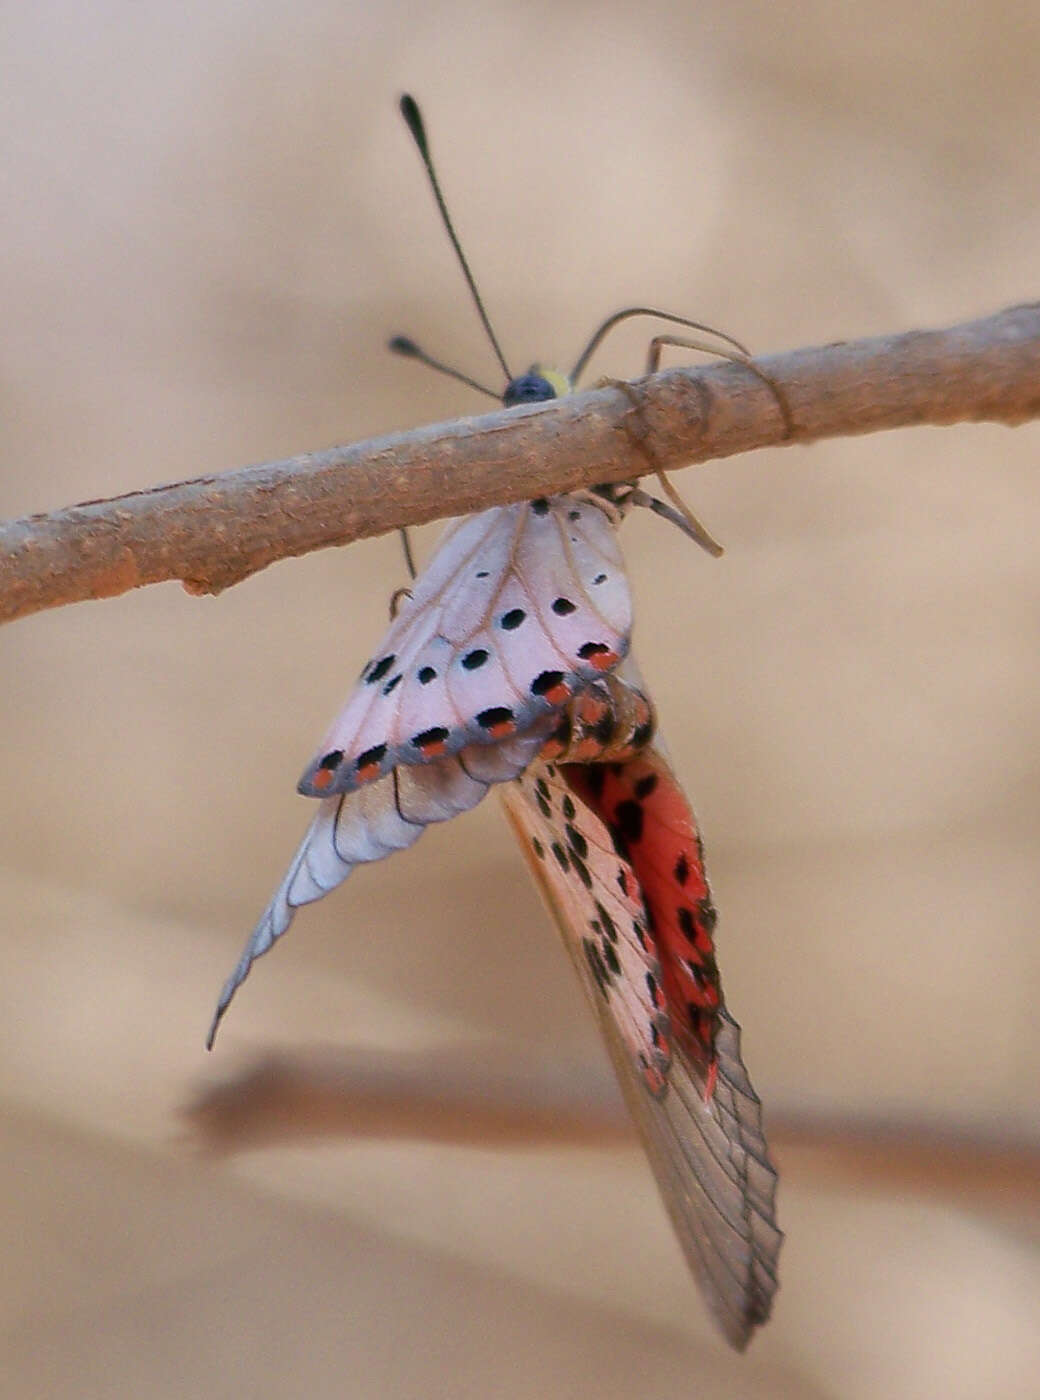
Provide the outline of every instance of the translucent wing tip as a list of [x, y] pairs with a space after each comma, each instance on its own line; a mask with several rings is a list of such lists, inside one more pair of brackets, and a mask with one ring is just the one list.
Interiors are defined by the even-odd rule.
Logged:
[[212, 1051], [220, 1022], [229, 1003], [230, 997], [226, 1000], [222, 994], [214, 1014], [206, 1037], [205, 1044], [207, 1051]]
[[205, 1042], [207, 1051], [212, 1050], [219, 1026], [238, 988], [248, 975], [254, 960], [270, 947], [270, 941], [266, 947], [258, 947], [257, 935], [259, 929], [251, 936], [247, 946], [234, 971], [226, 981], [221, 991]]

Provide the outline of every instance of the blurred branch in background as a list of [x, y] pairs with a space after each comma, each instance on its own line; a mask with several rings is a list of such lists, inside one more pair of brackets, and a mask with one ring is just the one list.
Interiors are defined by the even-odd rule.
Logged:
[[1028, 304], [949, 328], [845, 342], [758, 358], [754, 365], [779, 388], [791, 409], [794, 431], [789, 434], [769, 383], [738, 363], [672, 370], [635, 382], [630, 394], [608, 386], [549, 404], [505, 411], [97, 501], [13, 521], [0, 526], [0, 622], [69, 602], [116, 595], [148, 583], [180, 579], [192, 593], [216, 593], [282, 558], [504, 503], [673, 469], [760, 448], [909, 426], [985, 421], [1016, 425], [1040, 415], [1040, 304]]
[[[483, 1043], [396, 1053], [366, 1049], [311, 1048], [268, 1054], [200, 1092], [184, 1113], [192, 1135], [205, 1151], [226, 1154], [317, 1139], [407, 1139], [495, 1149], [576, 1147], [609, 1148], [637, 1140], [616, 1085], [607, 1070], [533, 1061], [528, 1047], [521, 1054]], [[770, 1115], [770, 1137], [782, 1166], [840, 1185], [940, 1196], [994, 1215], [1040, 1207], [1040, 1153], [1034, 1143], [957, 1134], [939, 1126], [779, 1112]]]

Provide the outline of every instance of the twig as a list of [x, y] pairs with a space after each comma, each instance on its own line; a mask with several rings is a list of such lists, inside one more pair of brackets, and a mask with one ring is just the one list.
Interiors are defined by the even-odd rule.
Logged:
[[216, 593], [282, 558], [493, 505], [674, 468], [764, 447], [915, 425], [986, 421], [1015, 425], [1040, 416], [1040, 304], [1033, 303], [941, 330], [845, 342], [758, 358], [755, 363], [779, 388], [791, 409], [795, 432], [787, 435], [775, 396], [760, 377], [733, 363], [667, 371], [637, 382], [638, 428], [630, 398], [608, 387], [545, 405], [514, 409], [56, 510], [0, 525], [0, 622], [73, 601], [111, 596], [148, 583], [178, 578], [194, 593]]
[[[475, 1054], [473, 1044], [428, 1046], [421, 1051], [322, 1047], [273, 1052], [202, 1088], [184, 1112], [198, 1146], [214, 1153], [236, 1153], [275, 1142], [281, 1146], [320, 1139], [357, 1141], [369, 1138], [442, 1142], [501, 1149], [536, 1146], [609, 1148], [634, 1140], [632, 1125], [608, 1070], [547, 1059], [490, 1041]], [[781, 1104], [770, 1116], [770, 1137], [785, 1173], [790, 1166], [794, 1179], [836, 1182], [862, 1192], [888, 1191], [951, 1199], [970, 1209], [983, 1209], [1000, 1218], [1020, 1218], [1040, 1205], [1040, 1153], [1032, 1141], [905, 1121], [787, 1110]]]

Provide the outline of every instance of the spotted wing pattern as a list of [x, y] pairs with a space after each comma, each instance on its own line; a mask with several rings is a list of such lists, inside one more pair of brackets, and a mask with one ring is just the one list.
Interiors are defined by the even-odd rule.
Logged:
[[251, 967], [288, 929], [298, 908], [319, 899], [343, 882], [357, 865], [376, 861], [414, 844], [428, 825], [449, 819], [477, 805], [491, 785], [515, 778], [532, 760], [545, 740], [546, 720], [525, 736], [505, 740], [493, 747], [473, 746], [450, 758], [439, 759], [420, 766], [397, 768], [385, 777], [358, 790], [323, 799], [279, 887], [249, 937], [238, 964], [223, 987], [206, 1040], [211, 1049], [220, 1020]]
[[614, 524], [606, 508], [584, 494], [556, 496], [498, 508], [462, 520], [448, 531], [414, 586], [298, 785], [304, 795], [326, 797], [378, 780], [400, 765], [417, 765], [526, 732], [542, 716], [562, 709], [582, 683], [612, 670], [629, 649], [631, 602]]
[[566, 778], [574, 793], [606, 823], [616, 850], [622, 852], [638, 880], [662, 958], [662, 978], [674, 1036], [680, 1039], [686, 1052], [711, 1071], [722, 994], [713, 942], [716, 915], [706, 878], [701, 838], [684, 794], [662, 754], [649, 747], [620, 763], [600, 763], [584, 766], [566, 765]]
[[711, 936], [714, 920], [695, 823], [679, 785], [661, 755], [650, 749], [623, 763], [588, 766], [537, 762], [502, 790], [506, 808], [595, 1009], [628, 1104], [641, 1135], [666, 1206], [688, 1262], [725, 1337], [743, 1350], [756, 1326], [767, 1319], [777, 1284], [776, 1265], [782, 1237], [775, 1223], [776, 1174], [764, 1139], [760, 1104], [741, 1060], [739, 1028], [724, 1009]]
[[493, 784], [501, 784], [508, 811], [591, 997], [682, 1247], [728, 1340], [741, 1349], [770, 1311], [781, 1239], [774, 1217], [776, 1177], [763, 1136], [760, 1106], [740, 1058], [739, 1029], [724, 1008], [713, 948], [714, 917], [696, 824], [664, 757], [648, 746], [654, 718], [628, 654], [632, 610], [612, 515], [589, 495], [544, 498], [465, 519], [448, 532], [299, 785], [303, 793], [322, 798], [315, 818], [220, 996], [207, 1043], [252, 964], [288, 929], [296, 910], [338, 886], [356, 867], [412, 845], [427, 826], [473, 808]]

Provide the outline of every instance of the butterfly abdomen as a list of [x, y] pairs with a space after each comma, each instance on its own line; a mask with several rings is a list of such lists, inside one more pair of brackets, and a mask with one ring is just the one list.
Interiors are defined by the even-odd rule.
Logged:
[[599, 764], [625, 761], [644, 749], [653, 736], [655, 722], [652, 706], [644, 694], [617, 676], [608, 676], [589, 683], [567, 708], [538, 756], [544, 761], [565, 764]]

